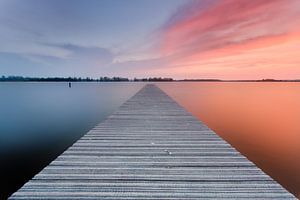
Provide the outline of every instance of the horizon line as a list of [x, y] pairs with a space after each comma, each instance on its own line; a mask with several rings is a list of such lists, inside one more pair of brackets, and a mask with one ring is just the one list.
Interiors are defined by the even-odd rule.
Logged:
[[83, 77], [64, 77], [54, 76], [46, 77], [24, 76], [16, 76], [12, 75], [6, 76], [2, 75], [0, 78], [0, 82], [56, 82], [147, 82], [151, 81], [176, 82], [212, 82], [300, 82], [300, 79], [274, 79], [270, 78], [256, 79], [228, 79], [206, 78], [191, 78], [177, 79], [169, 77], [154, 77], [132, 78], [115, 76], [111, 77], [105, 76], [100, 76], [99, 78]]

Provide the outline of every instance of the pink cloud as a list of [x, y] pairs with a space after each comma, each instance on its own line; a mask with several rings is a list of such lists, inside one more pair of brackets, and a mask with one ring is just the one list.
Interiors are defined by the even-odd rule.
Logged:
[[[199, 77], [208, 73], [214, 77], [228, 78], [240, 79], [245, 78], [242, 68], [249, 67], [255, 69], [253, 72], [248, 69], [247, 74], [247, 78], [258, 78], [262, 76], [269, 76], [275, 78], [300, 78], [300, 74], [296, 74], [292, 75], [292, 71], [283, 73], [285, 69], [299, 72], [300, 70], [295, 70], [295, 63], [299, 63], [300, 52], [300, 48], [293, 44], [299, 44], [300, 38], [300, 0], [255, 0], [251, 1], [245, 0], [238, 1], [234, 0], [220, 0], [218, 1], [195, 1], [179, 10], [170, 20], [164, 28], [161, 46], [161, 52], [163, 56], [169, 56], [169, 66], [174, 66], [178, 77], [181, 71], [190, 70], [193, 74]], [[263, 73], [261, 75], [257, 72], [260, 68]], [[234, 72], [228, 69], [235, 68]], [[184, 76], [190, 76], [186, 72]], [[276, 66], [280, 63], [282, 67]], [[290, 51], [290, 55], [286, 53]], [[222, 76], [226, 73], [226, 77]]]

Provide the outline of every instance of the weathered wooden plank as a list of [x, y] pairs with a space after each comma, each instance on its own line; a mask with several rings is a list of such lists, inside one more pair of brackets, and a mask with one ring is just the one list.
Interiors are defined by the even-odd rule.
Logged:
[[233, 148], [202, 123], [196, 119], [158, 88], [153, 85], [147, 85], [109, 117], [90, 131], [52, 162], [31, 180], [9, 198], [12, 199], [200, 199], [295, 199], [292, 195]]

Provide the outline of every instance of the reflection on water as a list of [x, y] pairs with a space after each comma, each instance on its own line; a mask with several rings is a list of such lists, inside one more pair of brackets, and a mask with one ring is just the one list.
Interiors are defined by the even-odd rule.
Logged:
[[300, 196], [300, 83], [245, 83], [191, 82], [187, 83], [160, 83], [159, 86], [194, 115], [204, 122], [212, 129], [266, 172], [296, 196]]
[[119, 106], [139, 90], [145, 84], [141, 83], [73, 83], [70, 89], [67, 83], [0, 83], [0, 186], [0, 199], [2, 199], [14, 191], [51, 161], [86, 132], [114, 111]]

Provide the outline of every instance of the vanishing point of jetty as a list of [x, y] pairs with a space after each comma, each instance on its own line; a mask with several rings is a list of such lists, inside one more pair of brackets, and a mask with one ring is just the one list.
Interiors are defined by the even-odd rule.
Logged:
[[32, 179], [10, 197], [10, 199], [104, 199], [231, 199], [295, 199], [292, 195], [207, 127], [184, 109], [157, 87], [149, 84], [121, 106], [116, 112], [91, 130], [53, 161]]

